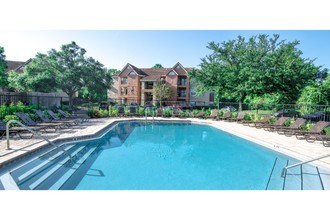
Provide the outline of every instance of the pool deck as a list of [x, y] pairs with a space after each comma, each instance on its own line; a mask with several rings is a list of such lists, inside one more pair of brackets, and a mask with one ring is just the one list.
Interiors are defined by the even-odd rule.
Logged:
[[[178, 121], [183, 120], [201, 124], [207, 124], [224, 131], [249, 140], [285, 154], [303, 161], [315, 158], [326, 154], [330, 154], [330, 147], [324, 147], [321, 142], [310, 143], [305, 140], [298, 140], [295, 136], [289, 137], [275, 133], [243, 125], [235, 122], [219, 121], [215, 121], [208, 119], [199, 119], [189, 118], [185, 119], [171, 118], [155, 118], [155, 120], [173, 120]], [[145, 118], [102, 118], [100, 119], [92, 119], [78, 126], [64, 130], [60, 133], [48, 133], [42, 136], [47, 137], [50, 141], [60, 140], [64, 138], [79, 139], [83, 136], [92, 136], [106, 127], [113, 122], [121, 120], [145, 120]], [[27, 153], [31, 152], [42, 147], [48, 143], [40, 138], [22, 139], [16, 137], [10, 140], [10, 150], [7, 149], [7, 142], [5, 138], [0, 141], [0, 167], [10, 161], [13, 161]], [[314, 164], [327, 169], [330, 169], [330, 157], [314, 162]], [[148, 118], [148, 120], [152, 120], [152, 118]]]

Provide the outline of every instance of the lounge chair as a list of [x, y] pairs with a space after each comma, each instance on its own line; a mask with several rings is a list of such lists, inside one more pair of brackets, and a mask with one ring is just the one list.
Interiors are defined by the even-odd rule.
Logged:
[[205, 118], [209, 119], [218, 119], [218, 115], [219, 111], [218, 109], [212, 109], [211, 114]]
[[273, 131], [278, 133], [279, 134], [283, 134], [287, 136], [289, 136], [293, 135], [295, 131], [302, 130], [302, 125], [306, 123], [306, 119], [302, 118], [297, 118], [291, 125], [287, 127], [288, 126], [276, 126], [271, 128], [270, 131]]
[[[22, 139], [26, 137], [21, 135], [23, 132], [27, 132], [28, 130], [22, 127], [10, 127], [9, 130], [9, 135], [12, 136], [18, 135], [18, 136], [22, 138]], [[4, 138], [6, 135], [6, 126], [7, 124], [1, 120], [0, 121], [0, 139]], [[33, 133], [29, 133], [31, 134], [29, 138], [32, 138], [34, 134]]]
[[260, 128], [263, 124], [268, 124], [270, 120], [272, 117], [271, 115], [267, 115], [260, 120], [256, 121], [252, 121], [246, 124], [252, 127]]
[[306, 140], [310, 139], [310, 136], [315, 135], [322, 135], [323, 133], [323, 129], [330, 125], [330, 122], [322, 121], [318, 121], [310, 130], [306, 131], [295, 131], [294, 134], [295, 135], [297, 139], [306, 139]]
[[124, 116], [125, 114], [125, 110], [124, 106], [120, 105], [118, 107], [117, 105], [118, 112], [118, 116]]
[[60, 109], [57, 109], [57, 112], [61, 114], [65, 119], [72, 119], [79, 120], [80, 123], [86, 122], [90, 119], [87, 117], [82, 117], [72, 116], [67, 113], [64, 111]]
[[180, 116], [180, 112], [181, 110], [177, 108], [173, 108], [172, 113], [172, 117], [179, 117]]
[[33, 120], [26, 114], [22, 112], [16, 112], [15, 114], [22, 120], [25, 125], [33, 129], [33, 130], [43, 132], [41, 131], [48, 132], [50, 130], [54, 132], [56, 132], [60, 129], [59, 125], [51, 123], [38, 123]]
[[154, 116], [159, 117], [163, 117], [163, 109], [161, 108], [157, 108], [156, 115]]
[[197, 118], [204, 118], [205, 117], [205, 113], [201, 111], [202, 112], [199, 112], [195, 115], [192, 117]]
[[47, 110], [46, 110], [48, 114], [52, 117], [52, 119], [56, 121], [63, 122], [67, 123], [71, 125], [76, 125], [80, 123], [80, 120], [73, 119], [69, 119], [57, 117], [59, 116], [51, 110], [49, 109]]
[[317, 141], [321, 141], [325, 147], [329, 147], [330, 145], [330, 135], [324, 134], [320, 134], [322, 135], [306, 135], [306, 141], [311, 142]]
[[130, 106], [128, 107], [129, 115], [130, 116], [137, 116], [137, 110], [138, 106]]
[[243, 122], [244, 121], [245, 113], [246, 112], [240, 111], [237, 116], [236, 118], [228, 118], [228, 121], [233, 122]]
[[42, 121], [44, 123], [52, 123], [56, 124], [61, 128], [65, 128], [65, 127], [67, 128], [71, 126], [71, 124], [63, 121], [62, 122], [60, 121], [56, 121], [49, 118], [45, 113], [40, 110], [34, 110], [38, 116]]
[[227, 111], [225, 112], [224, 112], [223, 116], [220, 116], [216, 119], [221, 120], [226, 120], [230, 118], [231, 116], [231, 112]]
[[284, 125], [284, 123], [290, 118], [288, 117], [282, 117], [278, 118], [273, 124], [263, 124], [260, 126], [266, 130], [270, 131], [273, 128], [279, 127]]

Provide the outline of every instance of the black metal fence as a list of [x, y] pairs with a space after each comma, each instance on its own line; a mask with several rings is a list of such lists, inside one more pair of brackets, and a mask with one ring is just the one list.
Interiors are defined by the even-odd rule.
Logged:
[[[299, 104], [301, 105], [295, 104], [274, 104], [262, 103], [252, 104], [242, 103], [242, 111], [253, 111], [258, 114], [271, 114], [278, 117], [282, 116], [291, 117], [301, 117], [313, 122], [321, 120], [326, 121], [330, 121], [330, 105], [317, 105]], [[233, 110], [239, 110], [239, 103], [233, 102], [219, 102], [219, 109], [227, 109], [231, 108]]]
[[24, 93], [0, 93], [0, 105], [4, 104], [8, 106], [12, 103], [17, 104], [15, 103], [21, 102], [26, 105], [32, 104], [37, 106], [39, 108], [40, 106], [44, 106], [48, 108], [54, 106], [61, 107], [63, 100], [67, 100], [67, 97], [63, 97], [49, 96], [47, 94], [43, 95], [31, 95]]

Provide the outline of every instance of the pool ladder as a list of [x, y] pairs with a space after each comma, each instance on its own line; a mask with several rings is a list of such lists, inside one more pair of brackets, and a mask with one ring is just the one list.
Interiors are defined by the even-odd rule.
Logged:
[[[26, 129], [32, 133], [34, 135], [35, 135], [49, 143], [49, 144], [57, 149], [61, 150], [62, 152], [67, 154], [67, 151], [57, 145], [53, 142], [47, 138], [42, 136], [32, 129], [23, 124], [19, 121], [15, 120], [9, 120], [6, 125], [6, 134], [7, 146], [7, 150], [10, 150], [10, 142], [9, 135], [10, 125], [11, 123], [15, 123]], [[70, 157], [70, 161], [72, 159], [71, 154], [71, 153], [67, 155]]]
[[[148, 116], [148, 112], [146, 108], [145, 110], [145, 121], [147, 121]], [[155, 112], [153, 110], [152, 113], [152, 121], [154, 121]]]

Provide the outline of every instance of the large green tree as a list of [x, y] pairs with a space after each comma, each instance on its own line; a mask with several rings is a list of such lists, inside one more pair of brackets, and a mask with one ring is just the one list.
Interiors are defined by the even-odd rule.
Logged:
[[87, 89], [90, 94], [97, 93], [105, 88], [109, 88], [112, 82], [112, 80], [107, 71], [101, 63], [90, 57], [86, 57], [86, 50], [77, 45], [74, 41], [66, 45], [62, 45], [59, 51], [52, 49], [46, 54], [38, 53], [29, 65], [25, 66], [24, 73], [17, 76], [11, 75], [9, 79], [12, 87], [25, 91], [31, 91], [49, 92], [61, 90], [69, 96], [69, 104], [71, 108], [73, 105], [73, 98], [76, 93], [83, 89]]
[[156, 100], [159, 100], [160, 102], [160, 106], [162, 106], [162, 101], [169, 100], [174, 97], [174, 93], [171, 87], [168, 83], [160, 83], [158, 82], [153, 88], [153, 95], [155, 96]]
[[214, 91], [218, 98], [223, 98], [235, 100], [239, 102], [241, 107], [244, 100], [248, 95], [281, 94], [285, 102], [295, 102], [298, 98], [302, 89], [315, 78], [320, 69], [313, 64], [313, 60], [305, 59], [301, 57], [302, 53], [297, 47], [298, 41], [291, 42], [279, 41], [279, 34], [272, 37], [265, 35], [251, 36], [248, 40], [240, 36], [236, 39], [220, 43], [210, 42], [207, 47], [212, 53], [201, 59], [200, 69], [196, 69], [188, 74], [197, 85], [198, 93], [202, 93], [206, 91]]
[[8, 85], [7, 76], [5, 75], [5, 71], [7, 66], [6, 59], [5, 61], [6, 57], [4, 53], [4, 48], [0, 46], [0, 87], [6, 87]]

